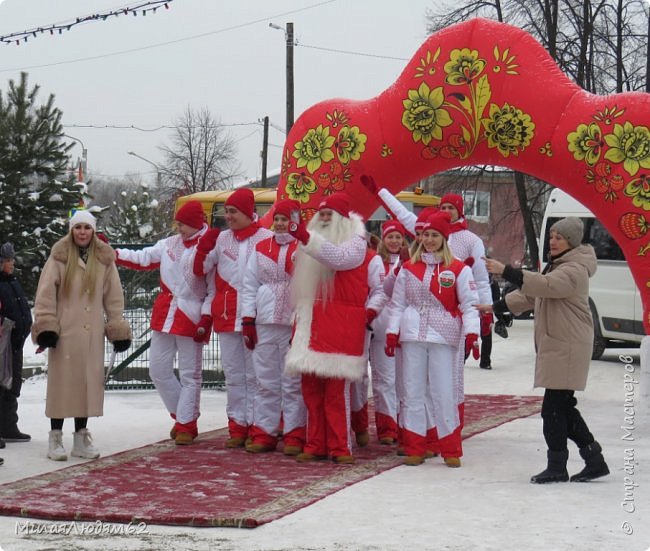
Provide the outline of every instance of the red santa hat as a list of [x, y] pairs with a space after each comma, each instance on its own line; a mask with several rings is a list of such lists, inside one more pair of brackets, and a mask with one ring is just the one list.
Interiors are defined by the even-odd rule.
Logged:
[[254, 195], [251, 189], [247, 188], [239, 188], [231, 194], [225, 202], [225, 206], [231, 206], [237, 209], [252, 220], [255, 214], [255, 206]]
[[457, 194], [449, 193], [443, 196], [440, 201], [440, 206], [446, 203], [450, 204], [455, 207], [458, 212], [458, 215], [462, 217], [464, 214], [464, 204], [462, 196]]
[[422, 209], [418, 215], [415, 225], [415, 230], [418, 230], [422, 231], [422, 227], [426, 222], [429, 217], [438, 211], [438, 207], [426, 207]]
[[449, 213], [443, 211], [439, 211], [429, 217], [425, 223], [422, 230], [423, 232], [430, 229], [437, 231], [447, 239], [449, 235], [451, 227], [451, 218]]
[[299, 202], [294, 200], [289, 199], [285, 199], [279, 201], [275, 203], [273, 216], [278, 214], [282, 215], [291, 220], [291, 212], [296, 211], [300, 212], [301, 206]]
[[405, 234], [405, 230], [403, 226], [399, 221], [395, 220], [388, 220], [382, 224], [381, 228], [382, 236], [383, 240], [389, 233], [396, 232], [400, 233], [403, 237]]
[[201, 229], [205, 221], [205, 215], [201, 203], [196, 200], [190, 200], [181, 206], [178, 210], [175, 216], [175, 220], [195, 229]]
[[318, 209], [328, 208], [333, 210], [345, 217], [349, 217], [350, 209], [350, 200], [348, 195], [344, 192], [338, 192], [324, 198], [319, 205]]

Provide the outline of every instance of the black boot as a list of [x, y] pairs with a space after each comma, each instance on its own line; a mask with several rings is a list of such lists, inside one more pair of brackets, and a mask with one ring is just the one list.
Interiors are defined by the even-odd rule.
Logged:
[[18, 408], [17, 396], [12, 390], [4, 390], [0, 398], [0, 438], [7, 442], [30, 442], [31, 436], [21, 432], [18, 428], [18, 416], [17, 412]]
[[547, 455], [548, 465], [546, 469], [540, 473], [531, 477], [530, 482], [538, 484], [557, 482], [565, 482], [569, 480], [569, 478], [566, 466], [568, 459], [568, 450], [564, 450], [559, 452], [548, 450]]
[[602, 449], [599, 443], [595, 441], [594, 442], [580, 449], [579, 452], [581, 456], [585, 461], [585, 468], [579, 473], [570, 477], [570, 482], [586, 482], [609, 474], [609, 469], [602, 454]]

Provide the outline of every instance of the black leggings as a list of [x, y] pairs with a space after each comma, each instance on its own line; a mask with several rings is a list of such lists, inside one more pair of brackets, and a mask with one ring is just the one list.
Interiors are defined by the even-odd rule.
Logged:
[[[75, 433], [82, 429], [86, 428], [88, 419], [87, 417], [74, 417], [75, 425]], [[63, 426], [64, 420], [63, 418], [51, 418], [51, 430], [62, 430]]]
[[594, 442], [594, 438], [577, 408], [577, 401], [572, 390], [566, 390], [546, 389], [542, 405], [543, 431], [548, 448], [552, 451], [563, 451], [567, 449], [567, 439], [574, 441], [578, 447], [582, 448]]

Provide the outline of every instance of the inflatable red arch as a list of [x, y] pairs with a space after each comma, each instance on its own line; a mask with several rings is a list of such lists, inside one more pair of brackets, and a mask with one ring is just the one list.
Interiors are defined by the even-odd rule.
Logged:
[[359, 183], [359, 175], [372, 174], [379, 185], [396, 193], [417, 180], [451, 168], [473, 164], [493, 164], [530, 174], [561, 188], [590, 208], [615, 238], [625, 253], [643, 300], [645, 333], [650, 333], [650, 94], [634, 92], [600, 97], [584, 91], [563, 74], [542, 46], [529, 34], [516, 27], [484, 19], [474, 19], [432, 34], [415, 54], [395, 83], [377, 97], [363, 101], [336, 99], [321, 102], [307, 109], [292, 126], [283, 150], [277, 199], [290, 198], [299, 200], [308, 219], [324, 196], [344, 189], [352, 198], [355, 210], [367, 218], [378, 206], [378, 201]]

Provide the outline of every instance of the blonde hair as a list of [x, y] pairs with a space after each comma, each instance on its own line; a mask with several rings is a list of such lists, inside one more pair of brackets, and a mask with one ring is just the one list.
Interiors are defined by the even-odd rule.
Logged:
[[[442, 250], [432, 253], [442, 259], [442, 262], [445, 267], [449, 266], [455, 259], [448, 245], [447, 240], [443, 238], [441, 249]], [[422, 254], [424, 251], [424, 247], [422, 242], [420, 242], [417, 247], [415, 251], [411, 255], [411, 260], [413, 263], [421, 261]]]
[[[390, 253], [385, 245], [383, 240], [381, 240], [378, 245], [376, 250], [377, 254], [381, 257], [384, 262], [390, 262], [390, 255], [393, 253]], [[399, 252], [397, 253], [400, 254], [404, 248], [408, 249], [409, 247], [408, 241], [403, 237], [403, 242]], [[411, 255], [412, 251], [409, 249], [409, 256]], [[415, 248], [413, 245], [411, 247], [414, 252]]]
[[[75, 244], [72, 232], [70, 230], [69, 239], [66, 244], [67, 248], [67, 260], [64, 274], [62, 290], [64, 296], [68, 296], [73, 285], [74, 280], [79, 269], [79, 262], [80, 258], [79, 251], [79, 247]], [[96, 240], [94, 234], [90, 242], [88, 248], [88, 256], [83, 277], [82, 293], [87, 291], [92, 299], [95, 291], [98, 269], [98, 264], [96, 252]]]

